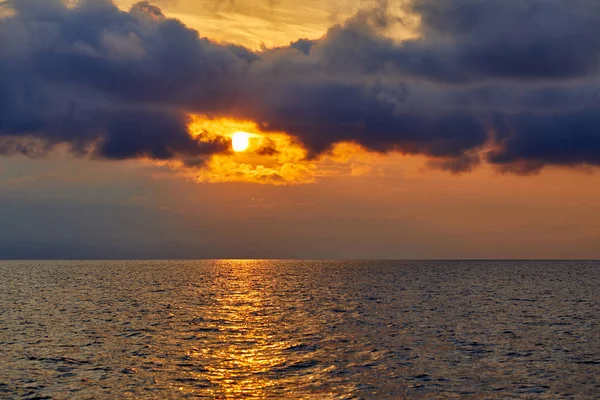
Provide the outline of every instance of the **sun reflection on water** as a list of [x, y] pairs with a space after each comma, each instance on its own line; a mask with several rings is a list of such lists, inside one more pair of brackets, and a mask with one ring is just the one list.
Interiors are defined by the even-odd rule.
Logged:
[[202, 357], [221, 361], [206, 366], [206, 372], [201, 375], [209, 379], [216, 388], [213, 392], [214, 397], [229, 398], [251, 397], [264, 398], [275, 389], [277, 381], [269, 377], [269, 372], [286, 363], [287, 359], [282, 351], [288, 345], [274, 337], [281, 317], [277, 310], [277, 306], [270, 283], [258, 280], [253, 272], [257, 268], [264, 268], [260, 261], [237, 260], [224, 262], [218, 266], [224, 270], [216, 278], [218, 286], [222, 289], [215, 298], [215, 306], [210, 309], [205, 318], [219, 331], [212, 341], [217, 345], [199, 350]]

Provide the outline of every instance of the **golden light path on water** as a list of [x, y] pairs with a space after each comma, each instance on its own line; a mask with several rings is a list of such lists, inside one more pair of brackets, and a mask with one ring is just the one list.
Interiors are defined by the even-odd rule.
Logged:
[[[302, 398], [329, 399], [337, 398], [336, 393], [351, 392], [352, 385], [336, 383], [334, 379], [329, 380], [324, 377], [337, 369], [332, 365], [321, 365], [321, 362], [332, 357], [326, 343], [322, 352], [315, 346], [306, 344], [328, 324], [339, 322], [344, 315], [335, 313], [324, 319], [320, 310], [305, 306], [312, 303], [313, 297], [301, 289], [303, 283], [295, 279], [288, 283], [274, 277], [280, 274], [278, 263], [264, 260], [216, 260], [212, 262], [204, 277], [198, 277], [202, 289], [190, 296], [199, 306], [195, 309], [183, 304], [170, 306], [173, 310], [172, 318], [190, 321], [181, 327], [194, 335], [181, 338], [167, 339], [170, 344], [180, 348], [171, 357], [185, 361], [178, 365], [187, 372], [179, 372], [178, 384], [170, 384], [170, 388], [190, 397], [200, 396], [221, 399], [262, 398], [291, 398], [303, 393]], [[292, 302], [286, 301], [294, 294], [299, 297]], [[321, 387], [314, 396], [310, 392], [317, 386]], [[322, 357], [318, 362], [314, 355], [315, 351]], [[205, 291], [207, 283], [211, 290]], [[377, 353], [365, 352], [370, 356]]]
[[267, 396], [266, 390], [277, 384], [265, 374], [279, 365], [284, 365], [287, 361], [281, 351], [287, 346], [285, 342], [276, 340], [275, 335], [280, 316], [272, 312], [274, 305], [270, 287], [256, 280], [255, 269], [262, 269], [260, 261], [232, 260], [225, 262], [218, 262], [219, 266], [228, 270], [228, 275], [218, 277], [215, 283], [223, 289], [216, 298], [217, 306], [210, 309], [206, 317], [209, 320], [219, 321], [221, 328], [216, 340], [221, 346], [212, 348], [205, 348], [201, 351], [206, 358], [222, 360], [221, 362], [208, 365], [206, 374], [212, 382], [220, 386], [220, 393], [216, 392], [215, 395], [224, 395], [228, 398], [238, 398], [251, 395], [252, 397], [263, 398]]

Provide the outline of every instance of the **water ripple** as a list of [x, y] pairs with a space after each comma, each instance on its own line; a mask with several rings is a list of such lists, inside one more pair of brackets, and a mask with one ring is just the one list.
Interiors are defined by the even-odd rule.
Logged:
[[0, 398], [150, 398], [303, 398], [326, 399], [434, 398], [595, 398], [600, 391], [600, 326], [600, 263], [593, 262], [370, 262], [246, 261], [75, 262], [0, 262]]

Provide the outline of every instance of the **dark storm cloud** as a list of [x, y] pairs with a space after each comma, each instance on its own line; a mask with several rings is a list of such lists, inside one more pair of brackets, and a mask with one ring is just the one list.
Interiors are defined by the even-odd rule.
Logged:
[[387, 86], [379, 84], [374, 86], [341, 82], [298, 82], [271, 86], [261, 94], [263, 102], [249, 104], [260, 108], [254, 108], [246, 115], [253, 115], [261, 121], [267, 121], [269, 129], [294, 133], [315, 153], [326, 151], [333, 143], [352, 140], [372, 150], [383, 152], [397, 150], [415, 154], [425, 154], [435, 156], [460, 156], [464, 151], [483, 144], [487, 138], [484, 125], [472, 116], [459, 111], [416, 110], [409, 107], [402, 109], [395, 98], [387, 98]]
[[[524, 79], [557, 79], [597, 73], [600, 51], [600, 3], [593, 0], [529, 0], [516, 2], [493, 0], [452, 0], [448, 1], [428, 0], [416, 0], [412, 8], [422, 17], [424, 32], [433, 44], [450, 48], [451, 60], [458, 63], [458, 68], [474, 75]], [[455, 43], [447, 47], [443, 44], [448, 38]]]
[[[128, 12], [119, 11], [109, 0], [84, 0], [69, 8], [59, 0], [16, 0], [3, 3], [14, 9], [14, 16], [0, 20], [0, 143], [0, 152], [42, 153], [58, 143], [68, 143], [76, 153], [88, 153], [92, 146], [97, 157], [179, 159], [195, 165], [207, 154], [224, 150], [224, 143], [200, 143], [188, 136], [187, 113], [254, 119], [264, 130], [282, 130], [300, 139], [313, 157], [328, 150], [335, 142], [352, 141], [378, 152], [396, 151], [431, 156], [433, 166], [459, 172], [471, 169], [483, 159], [509, 171], [530, 172], [547, 165], [600, 165], [600, 75], [600, 3], [593, 0], [526, 0], [514, 3], [503, 0], [413, 0], [408, 8], [421, 16], [420, 37], [397, 42], [382, 34], [395, 21], [389, 14], [384, 1], [373, 10], [361, 11], [343, 24], [332, 27], [321, 40], [300, 40], [286, 47], [254, 52], [239, 46], [221, 45], [202, 38], [179, 22], [165, 17], [158, 7], [141, 1]], [[37, 146], [14, 143], [24, 137], [36, 139]]]
[[[517, 161], [531, 169], [536, 169], [540, 166], [548, 163], [566, 165], [581, 163], [593, 165], [600, 165], [600, 113], [596, 110], [582, 110], [574, 112], [559, 114], [548, 117], [543, 115], [529, 114], [519, 115], [511, 119], [507, 131], [503, 133], [500, 141], [501, 145], [500, 149], [490, 154], [490, 160], [495, 163], [503, 164]], [[542, 141], [539, 136], [543, 135]]]
[[137, 5], [129, 13], [121, 12], [111, 2], [98, 0], [81, 1], [76, 8], [68, 8], [59, 1], [19, 0], [11, 3], [17, 16], [0, 21], [0, 121], [0, 134], [13, 137], [25, 136], [41, 139], [50, 144], [69, 143], [76, 152], [85, 152], [94, 143], [98, 156], [117, 159], [144, 157], [168, 159], [184, 156], [198, 156], [225, 149], [221, 143], [201, 143], [188, 136], [186, 106], [207, 109], [224, 106], [222, 97], [240, 65], [245, 64], [248, 56], [238, 49], [216, 46], [206, 40], [198, 40], [196, 33], [173, 20], [166, 20], [160, 10], [144, 2]]

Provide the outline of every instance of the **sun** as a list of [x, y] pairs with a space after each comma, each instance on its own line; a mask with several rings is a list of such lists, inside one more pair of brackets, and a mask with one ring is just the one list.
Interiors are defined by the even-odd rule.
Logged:
[[252, 135], [246, 132], [236, 132], [231, 136], [232, 147], [235, 152], [242, 152], [248, 149], [249, 145], [249, 140], [251, 136]]

